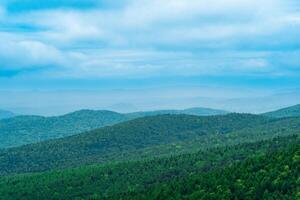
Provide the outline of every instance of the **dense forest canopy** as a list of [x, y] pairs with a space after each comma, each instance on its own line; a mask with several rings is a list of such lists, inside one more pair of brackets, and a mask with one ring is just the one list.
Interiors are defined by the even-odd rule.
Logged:
[[265, 199], [277, 196], [288, 199], [295, 199], [298, 194], [297, 189], [299, 183], [300, 149], [298, 136], [287, 137], [253, 143], [247, 143], [229, 147], [215, 148], [199, 152], [155, 159], [148, 159], [139, 161], [87, 166], [59, 171], [4, 177], [0, 179], [0, 195], [7, 200], [14, 199], [34, 200], [43, 199], [236, 199]]
[[[13, 133], [11, 139], [21, 133], [14, 128], [20, 123], [24, 130], [45, 130], [46, 135], [55, 129], [54, 134], [60, 134], [62, 130], [83, 130], [79, 133], [67, 134], [58, 139], [51, 139], [52, 135], [45, 141], [31, 143], [30, 138], [27, 145], [0, 150], [0, 199], [11, 200], [22, 199], [27, 200], [103, 199], [107, 200], [116, 199], [134, 200], [147, 199], [179, 199], [197, 200], [222, 199], [295, 199], [300, 198], [299, 190], [300, 154], [299, 146], [300, 124], [300, 117], [280, 117], [263, 114], [259, 115], [234, 113], [208, 116], [187, 115], [173, 110], [142, 113], [133, 113], [126, 115], [108, 111], [92, 111], [84, 110], [63, 116], [49, 118], [34, 116], [21, 116], [0, 120], [0, 129], [6, 129]], [[199, 110], [191, 109], [184, 112], [200, 112]], [[23, 136], [31, 138], [29, 133], [25, 131]], [[93, 129], [94, 125], [102, 128]]]
[[262, 139], [269, 139], [278, 136], [297, 134], [300, 128], [299, 118], [279, 119], [274, 119], [258, 115], [242, 114], [229, 114], [226, 115], [203, 117], [184, 115], [163, 115], [141, 118], [73, 136], [64, 138], [0, 151], [0, 174], [7, 174], [23, 172], [38, 172], [53, 169], [60, 169], [68, 167], [76, 167], [84, 164], [101, 163], [123, 160], [135, 160], [144, 157], [156, 157], [194, 151], [211, 147], [229, 145], [250, 141], [258, 141]]
[[[226, 111], [206, 108], [189, 108], [191, 109], [179, 110], [163, 110], [147, 112], [123, 113], [119, 113], [111, 111], [101, 110], [97, 111], [93, 110], [82, 110], [70, 113], [65, 115], [52, 117], [34, 116], [30, 116], [26, 115], [13, 117], [12, 113], [6, 112], [5, 113], [0, 111], [0, 148], [6, 148], [19, 146], [27, 144], [39, 142], [51, 139], [56, 139], [78, 134], [79, 133], [95, 129], [142, 117], [149, 116], [153, 116], [165, 114], [186, 114], [200, 116], [208, 116], [213, 115], [226, 114]], [[3, 118], [8, 118], [4, 120], [1, 120]]]

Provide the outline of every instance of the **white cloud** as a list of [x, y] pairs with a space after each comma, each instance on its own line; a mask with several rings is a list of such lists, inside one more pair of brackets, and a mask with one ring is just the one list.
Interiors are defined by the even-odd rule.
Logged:
[[164, 38], [169, 43], [171, 37], [173, 43], [181, 43], [181, 34], [188, 39], [193, 40], [221, 39], [243, 33], [249, 34], [262, 33], [272, 33], [273, 29], [282, 25], [276, 20], [287, 12], [282, 0], [268, 0], [264, 1], [252, 0], [219, 0], [208, 3], [206, 0], [197, 1], [175, 0], [171, 1], [151, 0], [135, 0], [130, 3], [124, 8], [120, 10], [105, 10], [97, 9], [85, 11], [65, 10], [58, 10], [38, 11], [20, 15], [18, 20], [33, 24], [47, 29], [41, 32], [41, 36], [51, 40], [64, 41], [88, 39], [101, 40], [111, 44], [122, 44], [130, 45], [130, 43], [144, 44], [148, 45], [156, 41], [159, 35], [162, 36], [158, 43], [164, 44]]
[[17, 44], [17, 45], [24, 50], [27, 54], [33, 61], [33, 62], [37, 62], [41, 61], [46, 63], [50, 63], [54, 61], [55, 60], [59, 62], [62, 58], [61, 52], [56, 49], [56, 48], [45, 44], [41, 42], [35, 41], [22, 41]]
[[57, 65], [63, 61], [63, 53], [54, 47], [43, 43], [38, 41], [24, 40], [23, 39], [19, 40], [15, 38], [10, 35], [0, 34], [2, 36], [0, 40], [1, 44], [0, 49], [0, 58], [2, 65], [0, 67], [10, 69], [17, 69], [37, 67], [42, 67], [52, 65]]
[[[288, 33], [292, 23], [294, 31], [300, 31], [299, 22], [299, 13], [292, 8], [290, 3], [294, 0], [217, 0], [213, 1], [201, 0], [174, 0], [170, 1], [154, 0], [130, 0], [124, 7], [106, 10], [99, 8], [84, 10], [64, 9], [42, 10], [18, 13], [6, 13], [0, 6], [0, 22], [3, 17], [6, 25], [15, 27], [32, 26], [34, 30], [17, 32], [13, 31], [0, 32], [1, 37], [0, 58], [6, 68], [36, 67], [51, 66], [60, 67], [58, 71], [45, 72], [46, 76], [100, 77], [107, 76], [147, 76], [163, 74], [178, 74], [191, 75], [195, 74], [238, 73], [272, 73], [279, 70], [270, 60], [274, 54], [265, 55], [260, 51], [258, 57], [248, 57], [253, 50], [243, 49], [238, 51], [239, 43], [259, 43], [259, 38], [266, 38], [264, 42], [273, 44], [278, 41], [275, 35]], [[285, 52], [286, 57], [293, 52]], [[206, 55], [205, 51], [214, 52]], [[240, 57], [247, 56], [246, 60]], [[241, 55], [236, 57], [239, 51]]]
[[2, 21], [2, 20], [5, 16], [6, 12], [5, 8], [3, 8], [0, 4], [0, 21]]
[[[220, 107], [226, 109], [240, 111], [251, 111], [269, 108], [287, 103], [295, 103], [299, 98], [295, 95], [282, 98], [282, 95], [255, 101], [247, 97], [266, 95], [267, 88], [298, 86], [300, 73], [300, 39], [300, 4], [298, 0], [150, 0], [122, 0], [122, 5], [112, 5], [108, 9], [99, 7], [82, 9], [68, 6], [72, 0], [63, 1], [64, 6], [56, 5], [47, 10], [44, 5], [42, 10], [23, 7], [21, 12], [12, 11], [0, 3], [0, 89], [8, 90], [7, 94], [0, 91], [0, 106], [28, 112], [55, 114], [59, 112], [66, 112], [81, 108], [106, 108], [118, 103], [132, 103], [140, 109], [154, 109], [179, 108], [197, 106]], [[17, 89], [50, 89], [79, 88], [86, 90], [97, 88], [142, 88], [139, 92], [124, 90], [102, 90], [91, 92], [50, 92], [42, 94], [36, 90], [17, 94], [12, 91]], [[202, 83], [208, 84], [191, 90], [191, 87]], [[105, 1], [109, 4], [120, 4], [121, 1]], [[226, 85], [234, 86], [232, 91], [225, 89]], [[207, 85], [222, 85], [218, 89]], [[15, 108], [21, 105], [28, 108]], [[251, 92], [245, 89], [252, 87]], [[162, 86], [170, 87], [164, 90]], [[4, 0], [8, 4], [12, 1]], [[18, 0], [21, 5], [26, 4]], [[31, 0], [25, 3], [36, 2]], [[187, 87], [180, 88], [183, 84]], [[227, 99], [234, 97], [238, 99]]]
[[296, 25], [300, 25], [300, 13], [296, 15], [292, 15], [286, 16], [283, 20], [284, 22]]
[[272, 14], [278, 12], [277, 9], [281, 1], [277, 0], [270, 1], [270, 0], [265, 1], [249, 0], [217, 0], [209, 2], [205, 0], [190, 0], [192, 1], [180, 0], [167, 1], [155, 0], [151, 1], [145, 0], [138, 0], [140, 1], [135, 1], [125, 9], [123, 13], [121, 13], [122, 18], [120, 20], [123, 22], [127, 22], [126, 25], [143, 26], [155, 23], [167, 22], [176, 22], [180, 21], [185, 23], [188, 20], [199, 19], [199, 17], [220, 17], [219, 20], [222, 21], [224, 17], [225, 19], [230, 18], [235, 21], [245, 17], [252, 18], [262, 14], [263, 13], [264, 17], [266, 15], [265, 11], [272, 11]]

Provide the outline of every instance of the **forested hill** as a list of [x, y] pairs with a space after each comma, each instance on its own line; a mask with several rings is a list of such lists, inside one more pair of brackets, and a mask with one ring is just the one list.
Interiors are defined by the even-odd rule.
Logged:
[[15, 116], [16, 115], [12, 112], [4, 110], [0, 110], [0, 120], [3, 119], [5, 119], [10, 118]]
[[285, 108], [280, 109], [275, 111], [264, 113], [263, 115], [271, 117], [281, 118], [286, 117], [300, 117], [300, 104], [297, 105]]
[[83, 166], [79, 168], [35, 174], [21, 175], [0, 178], [0, 198], [7, 200], [13, 200], [17, 199], [28, 200], [84, 199], [107, 200], [121, 199], [136, 200], [151, 199], [155, 200], [160, 199], [166, 200], [171, 199], [205, 200], [214, 199], [296, 199], [300, 197], [297, 193], [297, 187], [299, 176], [300, 157], [299, 140], [296, 135], [291, 137], [278, 138], [268, 141], [262, 141], [254, 143], [247, 143], [230, 147], [216, 148], [195, 153], [142, 161], [101, 165]]
[[196, 107], [195, 108], [191, 108], [182, 110], [161, 110], [155, 111], [141, 112], [137, 112], [125, 114], [130, 118], [135, 118], [149, 116], [153, 116], [167, 114], [182, 114], [199, 116], [203, 116], [222, 115], [227, 114], [230, 112], [223, 110], [206, 108]]
[[300, 119], [296, 118], [286, 119], [273, 119], [258, 115], [242, 114], [229, 114], [219, 116], [201, 117], [186, 115], [164, 115], [141, 118], [119, 124], [70, 137], [4, 150], [0, 152], [0, 174], [7, 174], [23, 172], [34, 172], [78, 166], [85, 164], [100, 163], [104, 163], [113, 161], [132, 160], [150, 157], [166, 156], [179, 153], [195, 151], [201, 149], [210, 148], [214, 146], [222, 146], [271, 138], [277, 136], [295, 134], [300, 133]]
[[100, 127], [111, 125], [124, 121], [128, 120], [127, 117], [121, 114], [109, 111], [102, 111], [83, 110], [61, 116], [55, 117], [27, 116], [19, 116], [7, 119], [1, 120], [0, 123], [0, 148], [5, 148], [17, 146], [41, 141], [73, 135], [82, 132]]
[[[165, 110], [149, 112], [143, 112], [123, 114], [115, 112], [102, 110], [98, 111], [88, 110], [81, 110], [61, 116], [53, 117], [31, 116], [20, 116], [4, 120], [0, 120], [0, 148], [8, 148], [52, 139], [61, 138], [77, 134], [83, 132], [111, 125], [145, 116], [153, 116], [163, 114], [187, 114], [204, 116], [210, 115], [225, 114], [226, 111], [203, 108], [190, 108], [192, 109], [180, 110]], [[1, 111], [0, 116], [1, 118]]]
[[141, 200], [170, 199], [204, 200], [219, 199], [243, 199], [247, 200], [260, 199], [282, 199], [295, 200], [300, 198], [299, 188], [300, 168], [300, 147], [299, 143], [284, 148], [280, 148], [260, 155], [256, 153], [245, 161], [219, 169], [216, 168], [204, 173], [190, 173], [184, 177], [174, 178], [169, 181], [165, 181], [157, 182], [144, 190], [134, 190], [121, 194], [117, 194], [107, 199]]

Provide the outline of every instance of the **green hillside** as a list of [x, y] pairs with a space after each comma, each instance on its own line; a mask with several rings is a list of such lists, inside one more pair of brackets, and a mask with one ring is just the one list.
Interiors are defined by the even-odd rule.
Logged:
[[202, 108], [194, 107], [196, 108], [191, 108], [182, 110], [182, 114], [186, 114], [193, 115], [201, 116], [218, 115], [227, 114], [230, 112], [223, 110], [214, 109], [206, 108]]
[[4, 120], [0, 120], [0, 148], [9, 148], [42, 141], [66, 137], [90, 130], [112, 125], [122, 122], [146, 116], [153, 116], [163, 114], [180, 114], [185, 113], [193, 115], [214, 115], [227, 113], [225, 111], [202, 108], [192, 108], [194, 109], [180, 110], [171, 110], [133, 113], [123, 114], [110, 111], [104, 111], [82, 110], [61, 116], [53, 117], [29, 116], [20, 116]]
[[135, 118], [148, 116], [152, 116], [168, 114], [183, 114], [190, 115], [203, 116], [222, 115], [227, 114], [230, 112], [223, 110], [214, 109], [206, 108], [197, 107], [193, 108], [190, 108], [182, 110], [160, 110], [156, 111], [140, 112], [129, 113], [126, 115], [130, 118]]
[[295, 200], [300, 198], [299, 186], [300, 184], [300, 147], [299, 142], [297, 144], [273, 151], [270, 151], [265, 154], [252, 156], [244, 161], [224, 168], [214, 169], [204, 173], [190, 173], [183, 177], [178, 177], [165, 181], [160, 181], [143, 190], [130, 190], [126, 193], [114, 195], [106, 199], [142, 200], [171, 199], [203, 200], [220, 199], [244, 199], [248, 200], [259, 199], [284, 199]]
[[1, 120], [0, 123], [0, 148], [5, 148], [17, 146], [52, 139], [64, 137], [76, 134], [82, 132], [100, 127], [111, 125], [127, 120], [127, 118], [121, 114], [109, 111], [100, 111], [83, 110], [61, 116], [55, 117], [27, 116], [18, 116], [13, 118]]
[[281, 118], [286, 117], [300, 117], [300, 104], [298, 105], [297, 105], [281, 109], [274, 111], [266, 113], [263, 114], [263, 115], [271, 117]]
[[163, 199], [265, 199], [273, 197], [273, 199], [296, 199], [297, 191], [297, 185], [299, 181], [300, 152], [299, 139], [296, 135], [288, 137], [253, 143], [248, 143], [231, 147], [215, 148], [194, 153], [156, 159], [149, 159], [142, 161], [100, 165], [85, 166], [67, 170], [25, 175], [20, 175], [0, 178], [0, 198], [7, 200], [20, 199], [24, 200], [85, 199]]
[[4, 110], [0, 110], [0, 120], [3, 119], [5, 119], [10, 118], [15, 116], [15, 114], [9, 111]]
[[[56, 200], [73, 199], [126, 199], [130, 200], [149, 199], [267, 199], [296, 199], [299, 195], [297, 187], [299, 183], [299, 151], [300, 117], [276, 118], [262, 115], [242, 114], [235, 113], [223, 115], [205, 116], [174, 114], [150, 116], [129, 120], [132, 116], [123, 121], [122, 114], [102, 110], [103, 121], [108, 120], [104, 114], [120, 120], [120, 123], [66, 137], [18, 147], [0, 150], [0, 199], [10, 200], [19, 199], [37, 200], [50, 199]], [[78, 120], [78, 126], [86, 126], [90, 124], [80, 124], [82, 118], [93, 119], [94, 111], [79, 111], [66, 116], [56, 117], [67, 123], [69, 119]], [[35, 116], [31, 116], [33, 124], [46, 118]], [[53, 124], [52, 130], [61, 125], [57, 122]], [[11, 119], [23, 121], [23, 116]], [[95, 124], [100, 116], [95, 116]]]
[[23, 172], [34, 172], [78, 166], [85, 164], [102, 163], [125, 160], [133, 160], [150, 157], [165, 156], [189, 152], [201, 149], [234, 144], [250, 141], [256, 141], [284, 135], [296, 134], [300, 133], [300, 118], [282, 119], [272, 119], [257, 115], [243, 114], [229, 114], [219, 116], [201, 117], [186, 115], [162, 115], [158, 116], [141, 118], [108, 127], [106, 127], [66, 138], [39, 143], [1, 151], [0, 154], [0, 174], [7, 174]]

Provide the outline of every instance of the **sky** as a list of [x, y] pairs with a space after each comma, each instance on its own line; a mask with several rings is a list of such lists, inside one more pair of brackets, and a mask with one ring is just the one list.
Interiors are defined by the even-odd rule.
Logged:
[[7, 109], [24, 114], [56, 115], [79, 109], [110, 109], [123, 112], [145, 110], [194, 107], [212, 107], [241, 112], [261, 112], [300, 103], [300, 2], [296, 0], [174, 0], [170, 1], [160, 0], [121, 0], [117, 1], [105, 0], [1, 0], [0, 5], [0, 109]]

